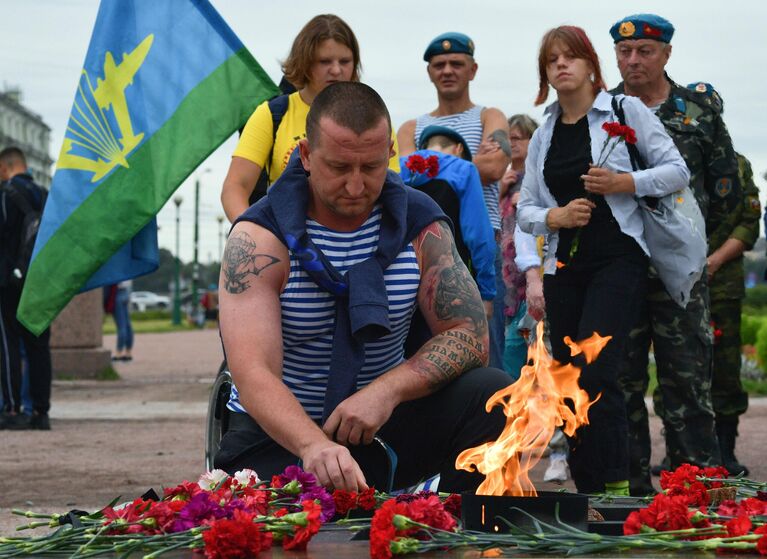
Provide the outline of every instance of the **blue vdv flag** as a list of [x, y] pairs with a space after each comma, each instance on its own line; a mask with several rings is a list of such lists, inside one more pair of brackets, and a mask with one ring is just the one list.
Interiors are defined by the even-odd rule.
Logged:
[[245, 122], [257, 105], [280, 91], [207, 0], [105, 0], [101, 3], [78, 86], [19, 308], [18, 318], [30, 331], [40, 334], [77, 292], [117, 282], [153, 271], [159, 265], [155, 216], [177, 188], [202, 161]]

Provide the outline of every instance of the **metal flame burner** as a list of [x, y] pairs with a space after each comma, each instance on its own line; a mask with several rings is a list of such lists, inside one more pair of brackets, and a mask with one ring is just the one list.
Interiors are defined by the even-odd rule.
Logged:
[[519, 511], [521, 510], [542, 522], [555, 523], [555, 508], [559, 503], [559, 517], [562, 522], [579, 529], [588, 530], [588, 496], [579, 494], [541, 491], [537, 496], [523, 497], [477, 495], [468, 493], [462, 493], [462, 518], [465, 529], [487, 532], [508, 532], [508, 527], [499, 517], [519, 527], [529, 527], [533, 525], [531, 518]]

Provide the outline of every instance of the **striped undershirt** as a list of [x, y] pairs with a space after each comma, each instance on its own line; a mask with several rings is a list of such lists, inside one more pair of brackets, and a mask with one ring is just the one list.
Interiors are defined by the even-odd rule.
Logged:
[[[281, 318], [283, 342], [283, 380], [311, 418], [321, 420], [332, 350], [335, 309], [335, 298], [312, 281], [291, 252], [290, 259], [290, 275], [286, 286], [280, 297], [282, 312]], [[358, 377], [359, 389], [403, 361], [403, 346], [415, 307], [420, 278], [419, 268], [413, 246], [410, 242], [386, 270], [384, 276], [389, 303], [391, 334], [365, 345], [365, 363]], [[313, 242], [340, 273], [345, 273], [351, 266], [372, 256], [377, 248], [382, 209], [377, 205], [368, 220], [358, 229], [352, 232], [338, 232], [327, 228], [312, 220], [306, 219], [307, 231]], [[233, 385], [228, 406], [231, 411], [246, 412], [239, 401], [237, 389]]]
[[[450, 115], [437, 117], [427, 114], [417, 117], [415, 131], [415, 144], [417, 145], [423, 129], [430, 125], [437, 125], [446, 127], [459, 133], [469, 146], [472, 156], [476, 154], [483, 137], [483, 131], [481, 117], [484, 106], [475, 106], [465, 111]], [[499, 207], [499, 183], [493, 183], [489, 185], [483, 185], [483, 195], [493, 229], [501, 230], [501, 221]]]

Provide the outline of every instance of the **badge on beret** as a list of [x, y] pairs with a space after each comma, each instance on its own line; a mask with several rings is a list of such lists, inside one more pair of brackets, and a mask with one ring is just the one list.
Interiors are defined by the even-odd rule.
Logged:
[[629, 37], [633, 36], [636, 30], [634, 24], [630, 21], [626, 21], [620, 24], [619, 30], [619, 34], [623, 37]]
[[732, 188], [732, 183], [730, 179], [726, 178], [720, 178], [716, 183], [715, 190], [718, 195], [723, 198], [727, 196], [731, 192]]
[[449, 40], [445, 40], [442, 42], [442, 46], [443, 50], [447, 51], [451, 49], [451, 43]]
[[706, 93], [707, 91], [707, 87], [705, 83], [701, 82], [696, 85], [695, 90], [696, 91], [700, 93]]
[[657, 38], [661, 36], [663, 32], [659, 29], [653, 27], [648, 24], [645, 23], [643, 28], [643, 32], [645, 36]]
[[471, 51], [473, 52], [475, 47], [474, 48], [474, 44], [472, 40], [469, 40], [468, 42], [468, 46]]

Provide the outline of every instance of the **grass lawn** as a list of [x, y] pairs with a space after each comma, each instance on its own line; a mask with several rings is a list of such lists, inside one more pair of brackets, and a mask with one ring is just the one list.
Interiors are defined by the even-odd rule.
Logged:
[[[134, 334], [143, 333], [159, 333], [183, 331], [193, 330], [198, 329], [184, 320], [180, 325], [173, 325], [170, 318], [143, 318], [137, 319], [133, 315], [131, 322]], [[116, 334], [116, 326], [111, 315], [107, 315], [104, 320], [103, 327], [103, 334]], [[217, 328], [216, 323], [209, 320], [206, 324], [206, 328]]]
[[[767, 378], [759, 380], [746, 378], [742, 378], [743, 387], [750, 396], [767, 396]], [[648, 369], [650, 377], [647, 395], [651, 396], [657, 386], [656, 366], [654, 363], [650, 363]]]

